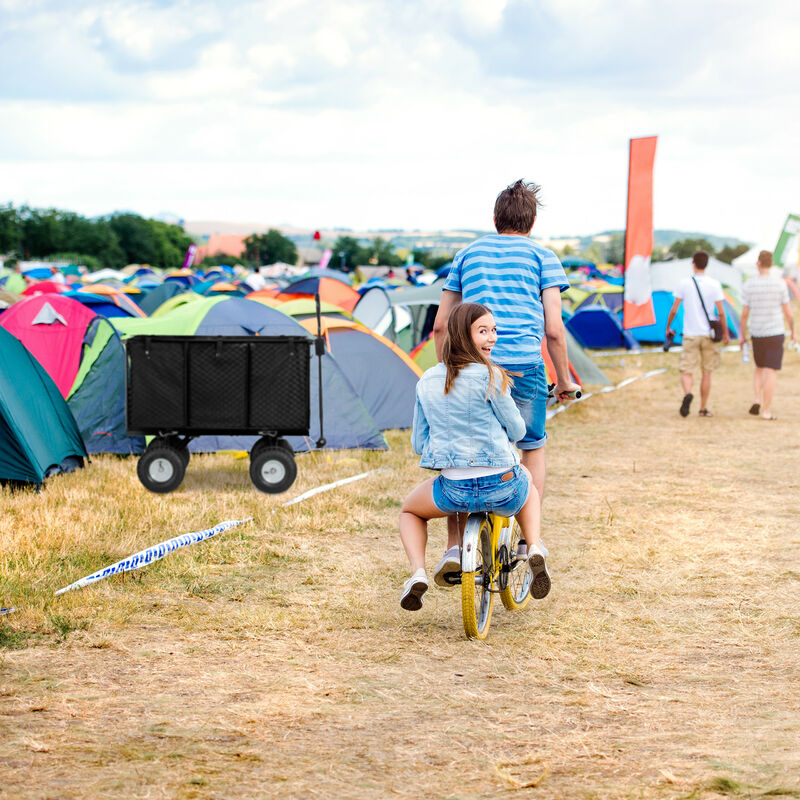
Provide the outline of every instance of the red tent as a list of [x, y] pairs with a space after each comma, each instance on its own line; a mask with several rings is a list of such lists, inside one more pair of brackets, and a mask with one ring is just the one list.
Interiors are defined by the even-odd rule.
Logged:
[[56, 294], [40, 294], [16, 303], [0, 315], [0, 325], [22, 342], [55, 382], [62, 395], [66, 398], [72, 387], [79, 368], [84, 336], [88, 325], [97, 315], [76, 300]]

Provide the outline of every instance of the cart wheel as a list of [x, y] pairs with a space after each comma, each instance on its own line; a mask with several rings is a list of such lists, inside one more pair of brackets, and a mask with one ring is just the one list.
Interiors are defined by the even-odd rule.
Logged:
[[183, 460], [184, 464], [184, 469], [188, 466], [190, 459], [190, 453], [188, 449], [188, 445], [182, 444], [177, 448]]
[[140, 458], [137, 465], [137, 473], [141, 482], [148, 490], [158, 493], [168, 493], [178, 488], [184, 478], [187, 460], [180, 450], [168, 444], [153, 447], [152, 444]]
[[297, 467], [293, 455], [282, 446], [263, 446], [257, 448], [251, 453], [250, 474], [252, 482], [258, 490], [267, 493], [279, 493], [288, 489], [295, 480], [297, 473]]
[[282, 438], [278, 438], [276, 441], [276, 445], [285, 449], [293, 455], [294, 451], [292, 446], [286, 439]]
[[284, 449], [288, 452], [293, 455], [294, 451], [292, 447], [286, 439], [282, 438], [273, 439], [265, 436], [257, 440], [253, 445], [250, 452], [251, 461], [255, 457], [258, 452], [264, 448], [268, 448], [279, 447]]

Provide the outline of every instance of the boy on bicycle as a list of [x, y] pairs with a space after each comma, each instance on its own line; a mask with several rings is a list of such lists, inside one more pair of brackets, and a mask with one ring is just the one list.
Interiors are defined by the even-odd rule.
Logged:
[[[445, 282], [433, 330], [439, 361], [451, 311], [461, 302], [481, 303], [491, 311], [497, 324], [498, 341], [491, 358], [494, 362], [513, 374], [512, 396], [526, 425], [526, 434], [516, 445], [522, 452], [521, 464], [529, 471], [540, 502], [544, 492], [546, 469], [544, 446], [546, 441], [545, 423], [548, 385], [541, 349], [543, 336], [556, 371], [554, 395], [561, 401], [580, 388], [571, 378], [568, 362], [566, 336], [561, 315], [561, 292], [569, 287], [561, 262], [553, 252], [530, 239], [539, 204], [539, 185], [518, 180], [499, 194], [494, 205], [494, 222], [497, 233], [481, 237], [458, 253]], [[435, 570], [434, 582], [447, 587], [446, 574], [460, 571], [459, 547], [460, 537], [455, 517], [448, 519], [448, 548]]]

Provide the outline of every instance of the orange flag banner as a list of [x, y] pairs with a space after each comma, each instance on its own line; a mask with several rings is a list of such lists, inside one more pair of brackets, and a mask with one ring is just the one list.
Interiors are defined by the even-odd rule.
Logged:
[[629, 172], [625, 245], [623, 325], [625, 329], [655, 324], [650, 277], [650, 265], [653, 247], [653, 170], [657, 136], [630, 139]]

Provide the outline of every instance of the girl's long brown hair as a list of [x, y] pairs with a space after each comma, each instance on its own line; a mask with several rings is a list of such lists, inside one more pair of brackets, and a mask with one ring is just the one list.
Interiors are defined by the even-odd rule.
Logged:
[[472, 363], [484, 364], [489, 371], [489, 385], [486, 397], [494, 391], [494, 369], [500, 370], [502, 377], [501, 393], [506, 391], [512, 381], [507, 371], [490, 361], [476, 346], [471, 335], [471, 325], [481, 317], [492, 312], [482, 304], [468, 302], [459, 304], [453, 309], [448, 319], [447, 332], [442, 351], [442, 360], [447, 370], [444, 393], [448, 393], [461, 369]]

